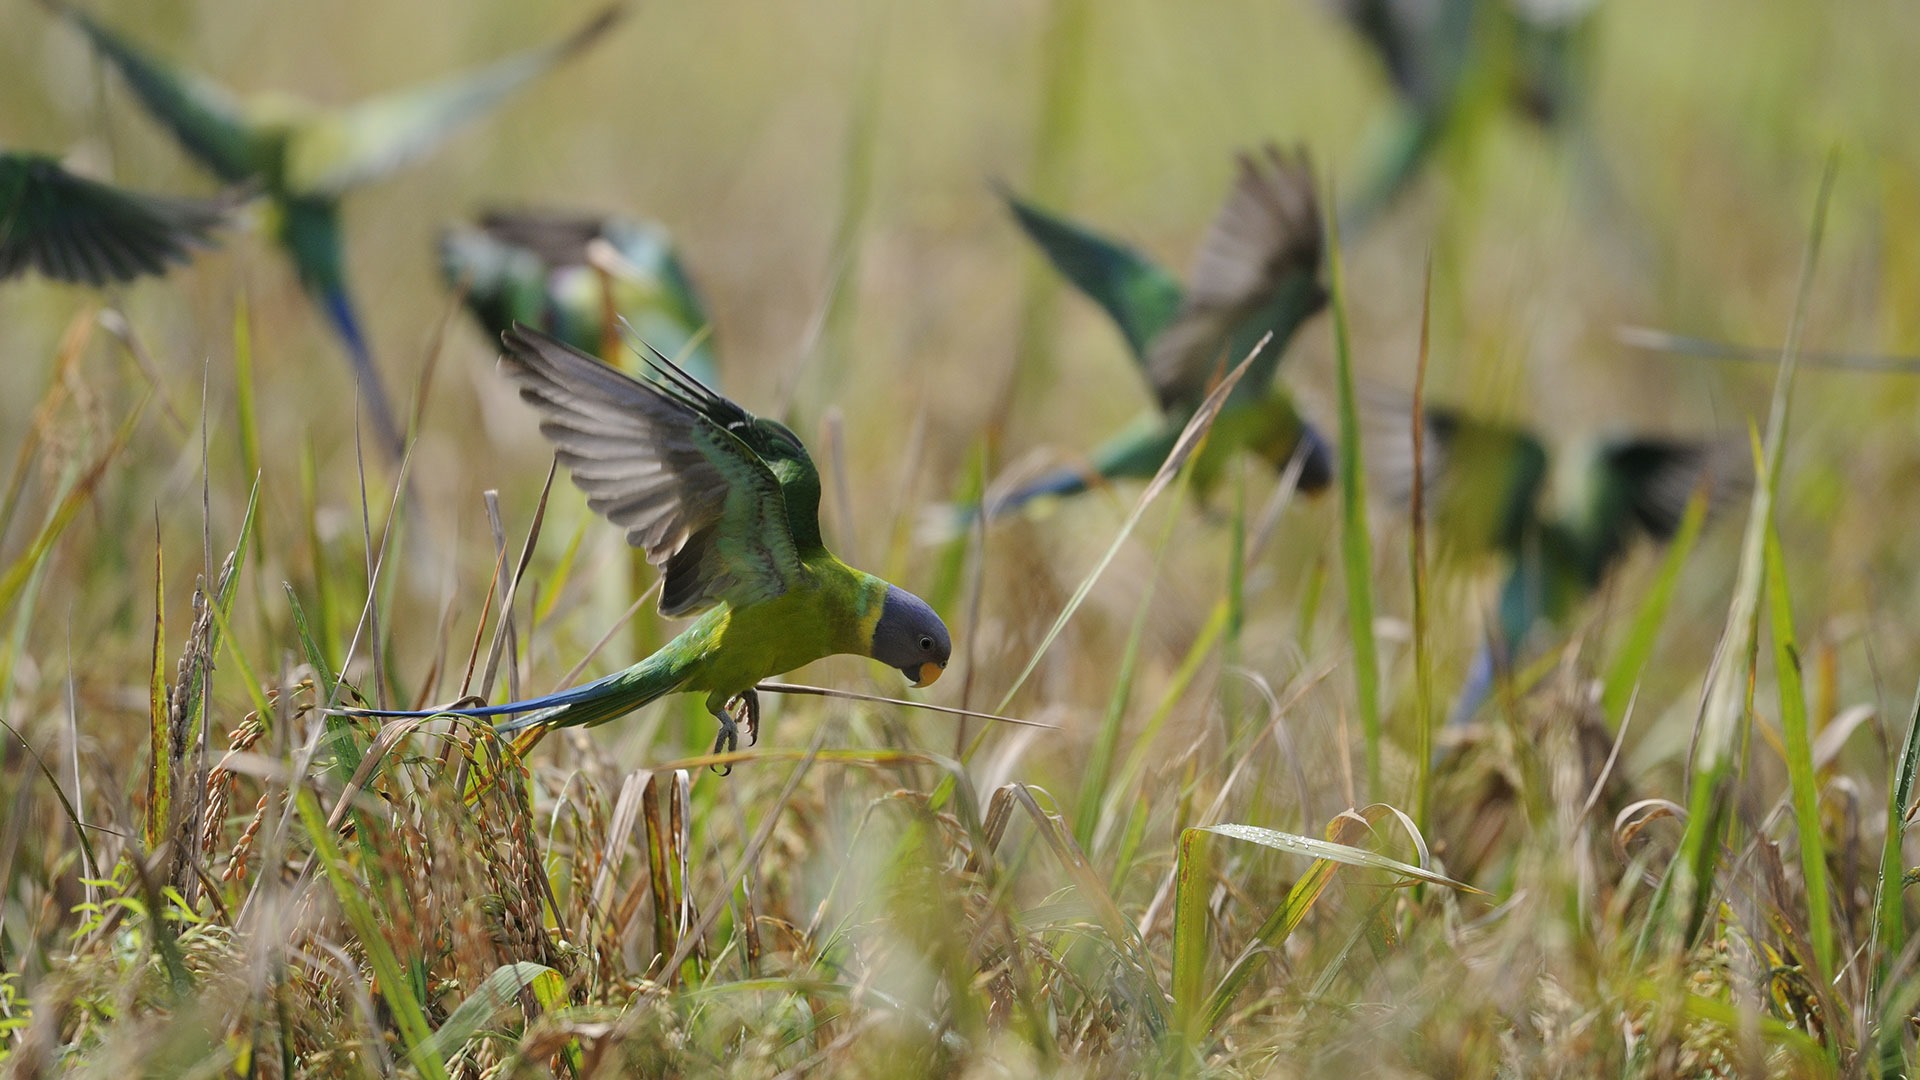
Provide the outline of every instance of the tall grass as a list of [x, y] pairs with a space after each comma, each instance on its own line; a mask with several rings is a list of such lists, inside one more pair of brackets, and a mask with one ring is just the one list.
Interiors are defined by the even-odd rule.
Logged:
[[[1084, 451], [1137, 399], [1118, 341], [1023, 257], [985, 181], [1013, 175], [1050, 206], [1113, 198], [1130, 243], [1169, 257], [1191, 249], [1220, 193], [1179, 179], [1227, 159], [1193, 131], [1305, 139], [1343, 175], [1384, 81], [1312, 6], [886, 6], [843, 6], [708, 8], [646, 7], [618, 48], [451, 148], [441, 171], [353, 195], [354, 266], [383, 364], [418, 375], [417, 442], [403, 477], [358, 459], [333, 342], [248, 228], [166, 281], [125, 289], [106, 316], [75, 291], [0, 282], [0, 813], [0, 1056], [11, 1075], [244, 1076], [1911, 1076], [1920, 996], [1908, 836], [1920, 791], [1920, 641], [1911, 628], [1911, 387], [1797, 367], [1816, 353], [1899, 345], [1915, 259], [1902, 97], [1888, 88], [1912, 35], [1787, 6], [1607, 7], [1595, 120], [1650, 257], [1565, 192], [1552, 144], [1498, 100], [1494, 68], [1473, 126], [1368, 231], [1330, 244], [1334, 306], [1282, 369], [1338, 444], [1341, 484], [1316, 501], [1248, 457], [1211, 493], [1184, 479], [1229, 381], [1150, 484], [1113, 486], [928, 550], [907, 541], [924, 491], [975, 498], [1001, 463], [991, 433], [1019, 414], [1022, 437]], [[618, 534], [588, 514], [471, 328], [427, 326], [449, 303], [424, 266], [432, 224], [452, 206], [510, 202], [598, 205], [667, 219], [711, 298], [743, 405], [793, 419], [830, 473], [835, 549], [935, 600], [960, 646], [946, 681], [918, 692], [866, 660], [829, 661], [792, 678], [848, 694], [769, 693], [758, 745], [718, 756], [698, 702], [509, 744], [478, 723], [353, 721], [328, 706], [538, 692], [590, 678], [658, 635]], [[1517, 376], [1498, 401], [1554, 435], [1618, 426], [1690, 432], [1766, 416], [1744, 535], [1698, 492], [1665, 553], [1639, 552], [1541, 653], [1496, 725], [1432, 730], [1481, 633], [1489, 585], [1453, 558], [1429, 491], [1399, 557], [1402, 521], [1371, 515], [1359, 407], [1370, 380], [1413, 381], [1417, 399], [1462, 405], [1484, 356]], [[154, 26], [224, 80], [326, 91], [458, 40], [373, 33], [399, 15], [351, 0], [340, 10]], [[176, 155], [119, 108], [101, 132], [56, 109], [63, 60], [0, 34], [0, 98], [46, 146], [112, 136], [118, 174], [157, 190], [194, 190]], [[1794, 311], [1771, 393], [1734, 372], [1620, 359], [1609, 345], [1616, 320], [1764, 343]], [[1868, 184], [1826, 182], [1807, 236], [1793, 169], [1835, 139], [1886, 149]], [[1195, 124], [1189, 96], [1144, 81], [1161, 40], [1247, 91]]]

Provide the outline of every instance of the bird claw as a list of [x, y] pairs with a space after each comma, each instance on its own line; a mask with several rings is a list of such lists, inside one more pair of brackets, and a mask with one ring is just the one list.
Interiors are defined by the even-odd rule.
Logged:
[[[732, 753], [737, 748], [738, 736], [737, 728], [732, 718], [723, 711], [718, 716], [720, 728], [712, 750], [713, 754]], [[716, 765], [710, 766], [717, 775], [725, 776], [730, 774], [732, 765]]]
[[735, 700], [740, 706], [739, 722], [745, 727], [749, 740], [749, 747], [756, 746], [760, 716], [759, 700], [755, 691], [749, 690], [739, 695]]
[[[757, 694], [750, 689], [737, 696], [715, 715], [720, 725], [713, 750], [713, 754], [732, 753], [738, 749], [739, 726], [744, 725], [749, 739], [748, 747], [756, 746], [760, 713]], [[731, 764], [723, 768], [717, 765], [712, 767], [718, 775], [728, 775], [731, 771]], [[739, 710], [737, 723], [733, 710], [737, 704]]]

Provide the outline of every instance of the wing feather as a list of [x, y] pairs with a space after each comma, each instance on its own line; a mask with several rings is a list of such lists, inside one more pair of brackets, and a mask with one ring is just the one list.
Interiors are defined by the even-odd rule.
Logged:
[[70, 173], [52, 159], [35, 154], [0, 154], [0, 280], [31, 266], [55, 280], [99, 286], [164, 272], [169, 265], [186, 261], [194, 249], [212, 246], [211, 234], [227, 220], [228, 207], [222, 201], [166, 197], [132, 192]]
[[52, 1], [48, 5], [83, 32], [99, 54], [111, 63], [150, 114], [170, 131], [188, 152], [223, 180], [234, 184], [253, 179], [262, 163], [263, 147], [261, 136], [248, 121], [241, 103], [232, 93], [212, 81], [159, 60], [79, 10]]
[[658, 381], [639, 381], [539, 331], [518, 325], [506, 333], [502, 369], [541, 415], [541, 430], [595, 510], [626, 531], [627, 538], [653, 564], [666, 567], [660, 610], [668, 616], [692, 613], [722, 601], [745, 606], [786, 592], [804, 572], [778, 480], [765, 461], [726, 426], [738, 418], [753, 419], [744, 410], [688, 380], [657, 354], [653, 362]]
[[565, 40], [513, 54], [479, 69], [455, 75], [414, 88], [372, 98], [318, 118], [302, 129], [289, 149], [288, 184], [293, 191], [309, 194], [338, 194], [353, 185], [385, 175], [429, 153], [462, 126], [493, 109], [525, 85], [590, 46], [615, 25], [624, 13], [622, 5], [606, 8]]
[[1242, 382], [1250, 393], [1268, 385], [1295, 329], [1324, 306], [1326, 296], [1318, 280], [1323, 248], [1322, 225], [1311, 167], [1303, 150], [1288, 154], [1269, 143], [1259, 156], [1239, 154], [1236, 181], [1199, 247], [1181, 306], [1171, 325], [1153, 341], [1147, 361], [1148, 375], [1165, 409], [1194, 408], [1228, 366], [1270, 329], [1275, 337]]

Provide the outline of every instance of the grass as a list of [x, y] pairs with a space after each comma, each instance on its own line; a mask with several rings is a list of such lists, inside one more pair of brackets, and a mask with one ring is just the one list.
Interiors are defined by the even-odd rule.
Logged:
[[[1233, 146], [1301, 137], [1336, 191], [1359, 190], [1360, 137], [1385, 91], [1344, 33], [1308, 4], [923, 6], [644, 6], [617, 40], [404, 175], [349, 201], [350, 264], [389, 385], [421, 387], [407, 481], [358, 447], [338, 351], [257, 229], [166, 279], [101, 296], [22, 281], [0, 296], [0, 886], [0, 1059], [15, 1075], [320, 1076], [1913, 1075], [1920, 982], [1907, 836], [1920, 794], [1920, 656], [1914, 383], [1823, 369], [1820, 352], [1914, 352], [1920, 149], [1897, 91], [1920, 28], [1890, 0], [1829, 12], [1607, 0], [1591, 113], [1614, 188], [1603, 202], [1547, 139], [1494, 109], [1367, 233], [1340, 238], [1335, 311], [1306, 329], [1283, 369], [1347, 466], [1342, 490], [1311, 500], [1249, 460], [1207, 499], [1176, 468], [930, 547], [908, 542], [920, 511], [1052, 455], [1082, 454], [1146, 403], [1111, 332], [1025, 253], [987, 184], [1003, 177], [1182, 266], [1225, 185]], [[664, 635], [624, 546], [575, 493], [431, 272], [432, 228], [467, 207], [513, 201], [620, 208], [664, 219], [711, 299], [727, 386], [749, 409], [790, 415], [828, 472], [832, 542], [939, 603], [960, 648], [944, 682], [918, 693], [864, 660], [823, 661], [791, 680], [871, 695], [768, 694], [760, 740], [717, 775], [707, 717], [673, 700], [600, 729], [551, 734], [524, 758], [476, 724], [352, 721], [327, 705], [540, 692], [617, 669]], [[1756, 433], [1759, 485], [1741, 508], [1695, 502], [1666, 550], [1639, 552], [1474, 728], [1437, 731], [1478, 642], [1498, 571], [1459, 563], [1432, 522], [1369, 500], [1359, 413], [1371, 381], [1570, 435], [1615, 428]], [[541, 33], [548, 14], [344, 3], [271, 21], [168, 4], [149, 32], [237, 84], [272, 78], [338, 100]], [[60, 148], [143, 188], [206, 190], [117, 90], [29, 10], [30, 33], [0, 41], [0, 93], [20, 144]], [[1797, 366], [1716, 365], [1633, 354], [1613, 343], [1618, 323], [1793, 347]], [[961, 718], [875, 700], [908, 696], [976, 712]]]

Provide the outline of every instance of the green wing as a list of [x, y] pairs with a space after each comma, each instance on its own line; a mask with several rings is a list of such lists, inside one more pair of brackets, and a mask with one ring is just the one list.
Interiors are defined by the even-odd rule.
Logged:
[[1327, 296], [1319, 280], [1324, 238], [1312, 172], [1303, 150], [1288, 156], [1270, 143], [1259, 157], [1241, 153], [1235, 183], [1201, 243], [1177, 317], [1152, 343], [1147, 360], [1148, 376], [1165, 411], [1186, 413], [1197, 407], [1225, 371], [1240, 362], [1266, 332], [1274, 335], [1241, 382], [1243, 397], [1264, 394], [1296, 328], [1323, 307]]
[[[1454, 409], [1427, 407], [1423, 420], [1422, 468], [1426, 515], [1432, 530], [1449, 553], [1470, 558], [1497, 552], [1514, 556], [1537, 530], [1539, 502], [1547, 474], [1547, 452], [1538, 439], [1521, 428], [1480, 419]], [[1365, 418], [1369, 465], [1382, 495], [1404, 506], [1410, 500], [1414, 481], [1412, 432], [1406, 400], [1374, 389]]]
[[1751, 480], [1751, 468], [1740, 440], [1714, 441], [1628, 437], [1606, 441], [1596, 448], [1559, 521], [1572, 538], [1580, 569], [1589, 587], [1596, 587], [1638, 535], [1662, 543], [1674, 536], [1695, 490], [1706, 489], [1710, 508], [1717, 508], [1744, 492]]
[[164, 273], [170, 264], [186, 262], [194, 248], [211, 247], [211, 234], [226, 221], [226, 207], [219, 202], [135, 193], [74, 175], [47, 156], [0, 152], [0, 281], [21, 273], [30, 266], [51, 279], [98, 286]]
[[296, 193], [333, 194], [386, 174], [432, 151], [458, 128], [494, 108], [526, 84], [592, 45], [618, 22], [624, 8], [616, 5], [601, 12], [566, 40], [515, 54], [483, 68], [324, 114], [301, 126], [288, 150], [286, 185]]
[[268, 151], [263, 135], [247, 121], [241, 104], [230, 92], [206, 79], [158, 60], [76, 9], [54, 3], [53, 9], [86, 34], [96, 51], [117, 69], [150, 114], [168, 129], [189, 153], [221, 179], [235, 184], [256, 177]]
[[1106, 311], [1119, 328], [1136, 358], [1144, 363], [1152, 341], [1172, 322], [1182, 297], [1180, 284], [1166, 271], [1132, 249], [1062, 218], [1055, 217], [1003, 190], [1001, 194], [1020, 225], [1062, 275]]
[[668, 616], [690, 614], [722, 602], [742, 606], [775, 598], [789, 590], [804, 573], [779, 481], [767, 463], [735, 432], [753, 429], [755, 419], [731, 402], [700, 387], [663, 360], [655, 360], [656, 380], [639, 381], [541, 332], [517, 326], [504, 335], [503, 372], [519, 386], [521, 397], [540, 412], [541, 428], [593, 508], [626, 531], [628, 541], [666, 569], [659, 611]]

